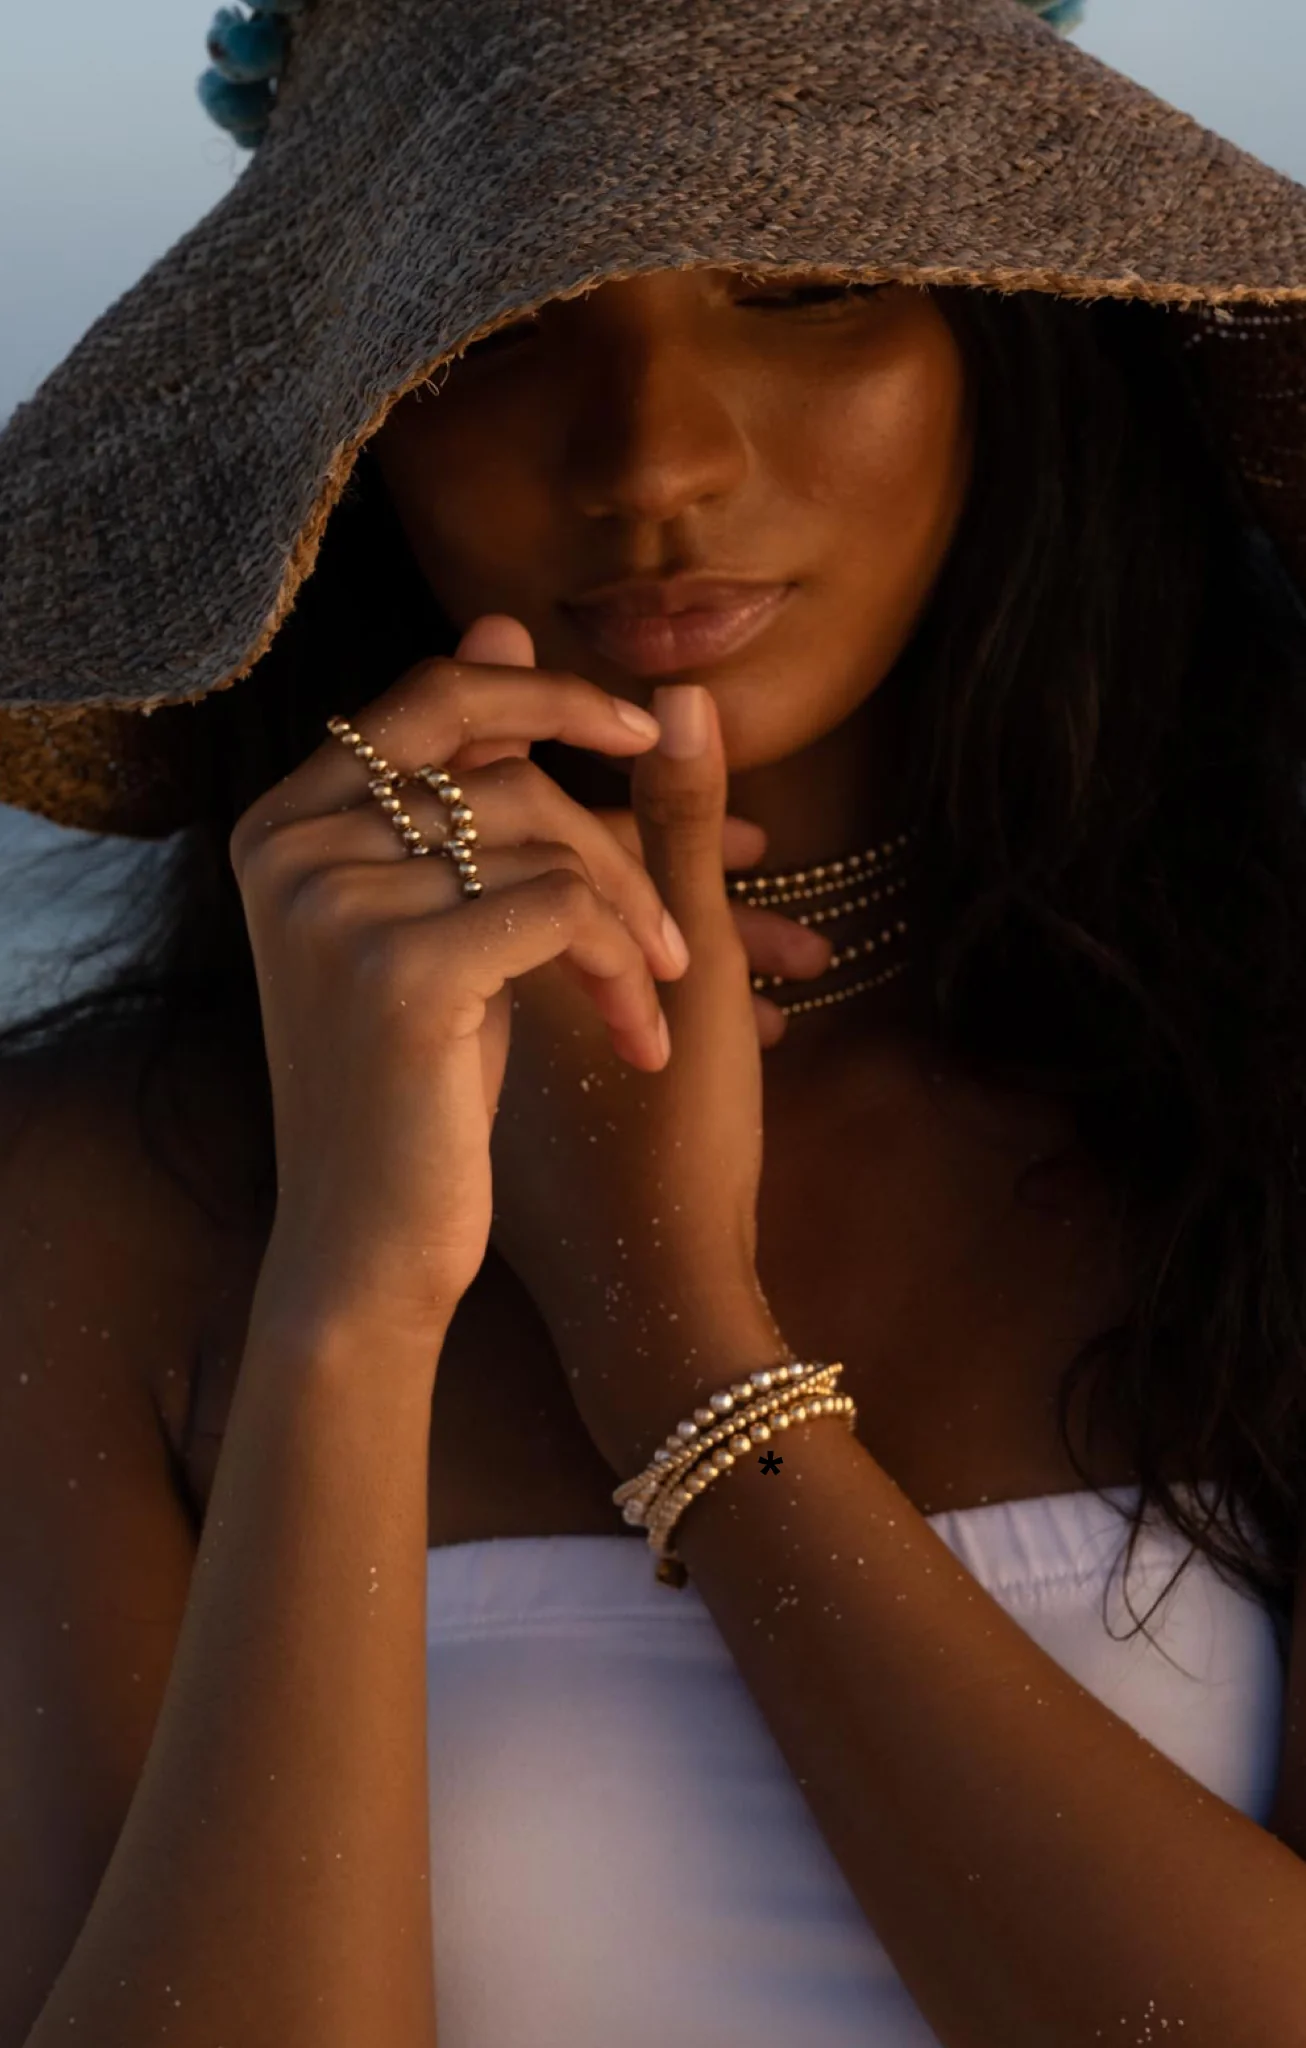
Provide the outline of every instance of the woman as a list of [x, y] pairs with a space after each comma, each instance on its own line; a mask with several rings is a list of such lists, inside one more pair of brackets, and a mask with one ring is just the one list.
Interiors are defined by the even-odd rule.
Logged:
[[[1306, 204], [1299, 190], [1091, 62], [1004, 0], [908, 0], [874, 9], [589, 10], [367, 12], [320, 0], [284, 36], [269, 13], [214, 32], [230, 84], [272, 46], [281, 82], [220, 104], [262, 144], [233, 198], [91, 335], [0, 443], [13, 524], [4, 794], [68, 821], [145, 834], [187, 825], [155, 945], [117, 987], [10, 1037], [1, 1215], [10, 1332], [4, 1415], [5, 1753], [12, 1765], [1, 2042], [378, 2043], [790, 2043], [1278, 2042], [1300, 2022], [1306, 1878], [1301, 1557], [1306, 633], [1286, 509], [1306, 430], [1281, 408], [1279, 497], [1248, 406], [1302, 350]], [[1123, 1541], [1153, 1600], [1108, 1610]], [[870, 240], [820, 213], [832, 180]]]

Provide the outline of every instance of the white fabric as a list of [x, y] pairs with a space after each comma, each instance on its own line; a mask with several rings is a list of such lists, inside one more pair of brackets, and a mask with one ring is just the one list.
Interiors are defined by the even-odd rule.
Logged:
[[[680, 1591], [658, 1584], [643, 1540], [619, 1535], [492, 1540], [440, 1548], [428, 1554], [428, 1647], [432, 1897], [440, 2048], [797, 2048], [937, 2048], [937, 2043], [863, 1916], [692, 1580]], [[1124, 1521], [1095, 1495], [1076, 1493], [939, 1513], [928, 1520], [967, 1569], [1055, 1660], [1202, 1784], [1261, 1824], [1267, 1820], [1276, 1790], [1283, 1705], [1282, 1670], [1270, 1613], [1196, 1555], [1146, 1629], [1129, 1642], [1113, 1641], [1102, 1626], [1103, 1585], [1115, 1637], [1134, 1626], [1122, 1597]], [[1135, 1616], [1144, 1615], [1189, 1547], [1163, 1524], [1148, 1523], [1128, 1579]], [[1129, 1507], [1132, 1488], [1107, 1494]]]

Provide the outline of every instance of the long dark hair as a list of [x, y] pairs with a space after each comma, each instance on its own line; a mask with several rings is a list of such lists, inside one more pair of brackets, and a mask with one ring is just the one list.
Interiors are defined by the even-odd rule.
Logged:
[[[1284, 1651], [1306, 1502], [1306, 1239], [1301, 1152], [1306, 1106], [1306, 614], [1202, 416], [1171, 315], [1147, 304], [957, 289], [934, 294], [966, 357], [976, 423], [974, 481], [952, 548], [909, 647], [884, 687], [911, 688], [920, 704], [908, 781], [927, 850], [933, 940], [920, 1019], [944, 1052], [978, 1078], [1041, 1092], [1072, 1107], [1079, 1140], [1113, 1188], [1131, 1262], [1132, 1308], [1070, 1361], [1060, 1386], [1058, 1425], [1073, 1467], [1091, 1484], [1067, 1427], [1073, 1395], [1088, 1374], [1090, 1429], [1104, 1416], [1134, 1449], [1139, 1486], [1127, 1564], [1149, 1506], [1271, 1610]], [[42, 1042], [73, 1046], [122, 1018], [147, 1035], [140, 1113], [190, 1021], [205, 1016], [242, 1063], [260, 1160], [250, 1196], [266, 1201], [274, 1184], [270, 1104], [255, 978], [226, 841], [240, 812], [321, 742], [324, 715], [363, 706], [418, 657], [451, 652], [456, 638], [419, 574], [366, 455], [327, 528], [318, 564], [271, 649], [245, 681], [189, 710], [206, 770], [201, 818], [179, 840], [153, 924], [127, 970], [0, 1033], [0, 1055]], [[1173, 1491], [1164, 1470], [1216, 1476], [1214, 1499]]]

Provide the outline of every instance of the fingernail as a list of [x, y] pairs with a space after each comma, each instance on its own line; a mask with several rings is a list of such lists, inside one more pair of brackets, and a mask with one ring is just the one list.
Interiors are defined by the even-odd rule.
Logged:
[[613, 708], [617, 717], [631, 729], [646, 738], [657, 738], [659, 731], [658, 723], [652, 716], [641, 708], [624, 699], [612, 698]]
[[707, 745], [708, 725], [704, 690], [700, 685], [665, 685], [654, 691], [654, 712], [662, 729], [658, 751], [671, 758], [688, 759], [700, 754]]
[[659, 1010], [657, 1027], [660, 1050], [664, 1061], [669, 1058], [670, 1050], [669, 1031], [665, 1014]]
[[679, 927], [668, 911], [664, 911], [662, 922], [662, 936], [668, 953], [678, 967], [683, 970], [689, 963], [690, 956], [686, 941]]

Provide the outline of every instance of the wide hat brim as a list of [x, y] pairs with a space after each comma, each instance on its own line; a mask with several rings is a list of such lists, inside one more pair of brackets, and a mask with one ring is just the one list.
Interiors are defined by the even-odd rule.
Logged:
[[486, 332], [549, 299], [643, 270], [700, 264], [840, 269], [849, 275], [1168, 303], [1190, 324], [1202, 384], [1283, 562], [1306, 590], [1306, 190], [1068, 42], [1009, 0], [438, 0], [317, 0], [297, 21], [268, 136], [230, 193], [99, 320], [0, 434], [0, 800], [88, 829], [155, 837], [189, 821], [187, 706], [249, 673], [292, 606], [359, 451], [397, 399]]

